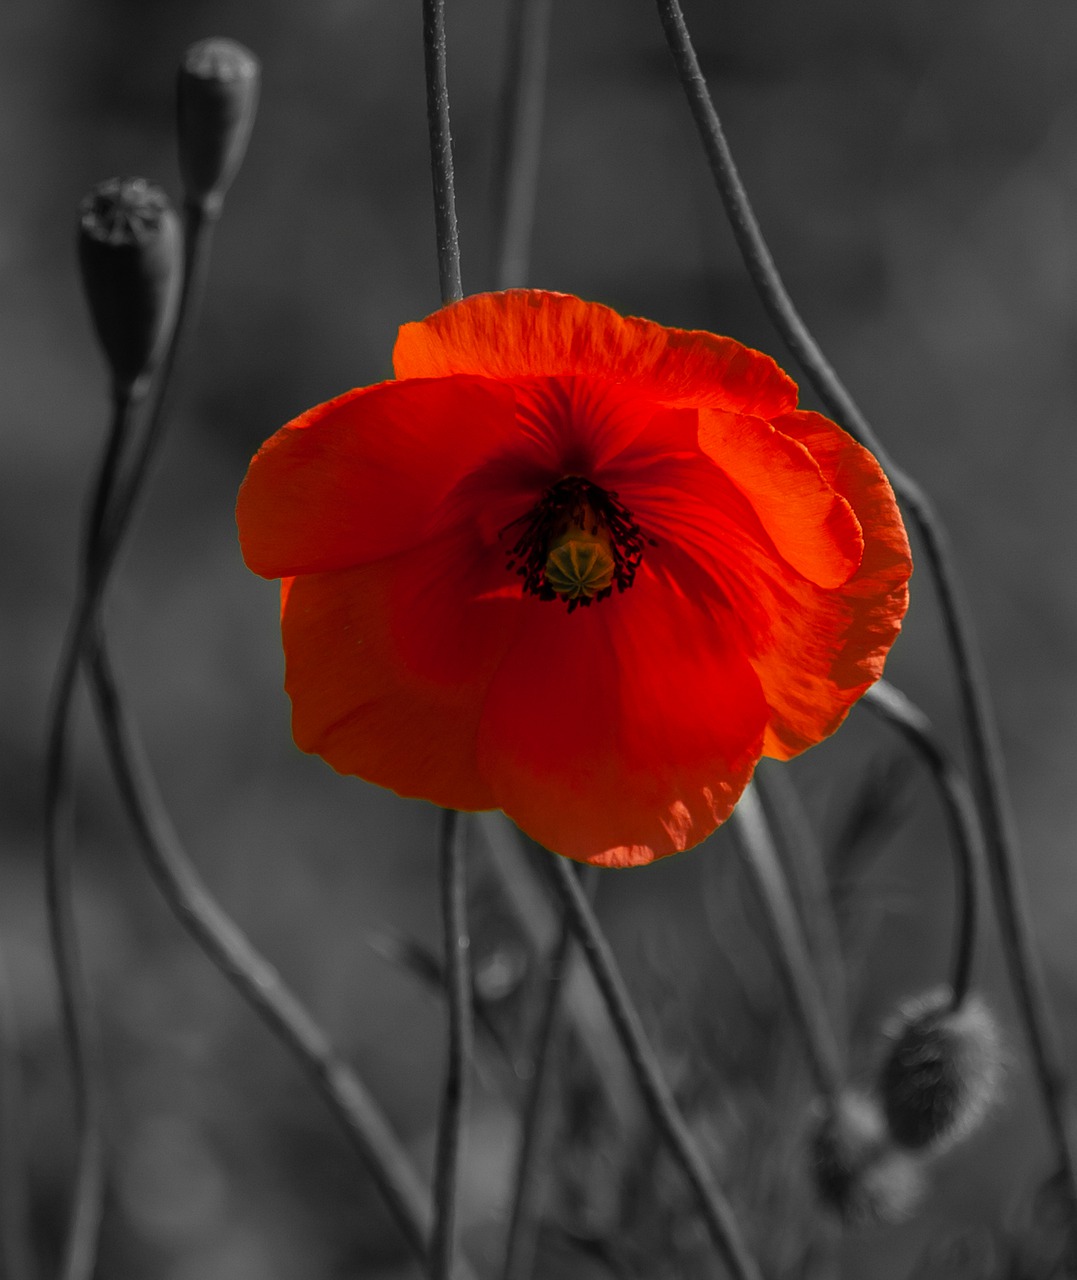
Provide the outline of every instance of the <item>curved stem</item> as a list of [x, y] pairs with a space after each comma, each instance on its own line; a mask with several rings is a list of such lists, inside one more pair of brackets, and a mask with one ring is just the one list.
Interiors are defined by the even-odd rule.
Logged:
[[459, 245], [455, 204], [453, 164], [446, 71], [446, 45], [444, 15], [444, 0], [423, 0], [423, 33], [428, 125], [430, 146], [440, 291], [443, 305], [462, 298]]
[[800, 795], [784, 763], [762, 759], [753, 780], [769, 822], [777, 834], [776, 846], [785, 878], [799, 898], [798, 920], [818, 969], [836, 1038], [845, 1059], [848, 1043], [847, 982], [839, 930], [827, 876], [827, 869], [823, 853]]
[[902, 693], [887, 681], [880, 681], [864, 695], [864, 704], [900, 731], [928, 767], [941, 799], [946, 817], [953, 854], [956, 930], [951, 971], [951, 1010], [958, 1011], [968, 994], [975, 954], [982, 870], [981, 833], [975, 808], [967, 783], [942, 746], [927, 716]]
[[44, 877], [50, 942], [60, 993], [62, 1021], [70, 1059], [75, 1098], [77, 1161], [70, 1220], [62, 1267], [64, 1280], [88, 1280], [95, 1263], [104, 1192], [102, 1112], [98, 1036], [79, 952], [70, 881], [73, 838], [73, 820], [69, 770], [69, 740], [80, 651], [93, 624], [106, 583], [111, 559], [102, 536], [103, 522], [112, 497], [120, 463], [145, 388], [141, 383], [137, 390], [130, 385], [114, 386], [112, 419], [86, 518], [78, 587], [56, 681], [46, 749], [44, 812]]
[[606, 1003], [650, 1115], [697, 1198], [710, 1235], [735, 1280], [761, 1280], [760, 1270], [749, 1252], [729, 1202], [714, 1183], [664, 1077], [612, 953], [592, 909], [566, 859], [550, 853], [546, 863], [554, 887]]
[[429, 1195], [377, 1105], [356, 1073], [337, 1055], [326, 1035], [282, 980], [210, 894], [187, 857], [160, 798], [133, 721], [128, 717], [102, 636], [92, 648], [92, 686], [108, 752], [124, 806], [137, 835], [142, 856], [172, 913], [223, 975], [294, 1055], [338, 1120], [378, 1186], [413, 1252], [424, 1262], [433, 1215]]
[[431, 1280], [452, 1280], [456, 1245], [456, 1211], [464, 1132], [466, 1124], [473, 1037], [473, 1022], [466, 906], [466, 880], [460, 815], [450, 809], [442, 812], [440, 840], [441, 893], [444, 928], [445, 979], [448, 1013], [448, 1040], [445, 1084], [439, 1127], [435, 1173], [434, 1220], [431, 1248]]
[[[526, 1099], [513, 1183], [514, 1187], [501, 1280], [531, 1280], [539, 1226], [535, 1212], [536, 1174], [540, 1165], [554, 1066], [563, 1037], [564, 1025], [563, 991], [571, 960], [572, 929], [565, 915], [549, 962], [543, 1003], [539, 1013], [528, 1093]], [[597, 884], [598, 868], [585, 866], [582, 873], [584, 893], [592, 903]]]
[[814, 966], [798, 922], [794, 906], [769, 827], [754, 784], [748, 785], [732, 814], [733, 832], [738, 836], [773, 942], [777, 965], [789, 1002], [800, 1028], [816, 1087], [828, 1108], [833, 1111], [843, 1087], [844, 1073], [840, 1051], [828, 1019], [822, 994], [815, 977]]
[[750, 206], [689, 39], [678, 0], [657, 0], [660, 18], [745, 265], [769, 315], [827, 409], [882, 464], [918, 535], [933, 579], [956, 676], [973, 786], [981, 816], [1001, 935], [1041, 1093], [1056, 1160], [1067, 1186], [1072, 1209], [1077, 1213], [1077, 1152], [1066, 1099], [1066, 1082], [1040, 961], [1035, 947], [1025, 885], [1020, 870], [998, 736], [981, 661], [943, 526], [919, 484], [892, 464], [869, 425], [804, 324], [785, 289]]
[[510, 0], [504, 77], [495, 135], [493, 177], [495, 246], [495, 287], [499, 290], [523, 286], [527, 281], [541, 145], [552, 0]]

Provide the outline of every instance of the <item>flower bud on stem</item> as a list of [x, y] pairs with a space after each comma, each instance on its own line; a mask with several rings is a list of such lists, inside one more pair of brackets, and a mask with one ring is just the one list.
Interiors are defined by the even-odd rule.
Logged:
[[188, 207], [197, 208], [204, 216], [215, 217], [244, 157], [252, 129], [259, 94], [260, 64], [254, 54], [237, 42], [215, 36], [195, 43], [187, 49], [179, 69], [177, 83], [177, 136], [180, 168]]
[[140, 398], [171, 334], [178, 303], [182, 260], [180, 223], [164, 192], [144, 178], [113, 178], [97, 184], [80, 204], [78, 249], [84, 289], [97, 335], [109, 364], [117, 397]]

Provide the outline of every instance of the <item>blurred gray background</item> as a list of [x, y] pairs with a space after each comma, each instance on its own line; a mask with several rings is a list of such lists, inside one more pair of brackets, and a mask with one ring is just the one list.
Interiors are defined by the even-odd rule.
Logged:
[[[206, 301], [175, 398], [171, 432], [109, 601], [116, 648], [174, 818], [207, 880], [359, 1064], [421, 1160], [428, 1159], [440, 1077], [441, 1014], [432, 998], [368, 947], [368, 934], [386, 924], [435, 943], [434, 811], [339, 777], [291, 746], [273, 586], [249, 576], [238, 555], [232, 512], [236, 489], [256, 445], [297, 412], [350, 387], [386, 378], [396, 326], [438, 306], [418, 1], [200, 2], [7, 0], [0, 17], [0, 360], [4, 393], [0, 579], [0, 934], [20, 1024], [34, 1221], [42, 1258], [53, 1264], [70, 1171], [70, 1109], [41, 909], [40, 780], [49, 689], [72, 596], [83, 493], [107, 423], [107, 384], [79, 291], [73, 250], [77, 201], [101, 177], [142, 173], [179, 195], [172, 137], [173, 71], [188, 42], [220, 33], [247, 43], [263, 61], [262, 103], [250, 151], [220, 224]], [[1068, 1047], [1075, 1048], [1074, 705], [1077, 621], [1076, 431], [1077, 9], [1067, 0], [1020, 7], [998, 1], [693, 0], [686, 13], [758, 215], [800, 310], [896, 459], [928, 486], [952, 531], [994, 687], [1037, 925]], [[137, 864], [85, 703], [79, 712], [79, 917], [107, 1036], [114, 1167], [101, 1275], [227, 1280], [414, 1275], [391, 1226], [356, 1177], [351, 1154], [290, 1062], [172, 922]], [[542, 155], [531, 284], [580, 294], [673, 325], [725, 332], [787, 360], [743, 274], [649, 0], [554, 0], [547, 132]], [[931, 788], [912, 770], [884, 849], [841, 887], [848, 910], [875, 921], [858, 1017], [868, 1029], [892, 998], [943, 979], [948, 952], [949, 871]], [[904, 1276], [926, 1235], [1005, 1218], [1046, 1166], [1015, 1032], [1009, 1109], [967, 1152], [940, 1161], [927, 1219], [867, 1235], [847, 1247], [847, 1275]], [[504, 22], [498, 0], [450, 0], [449, 67], [465, 292], [491, 287], [490, 161]], [[603, 911], [647, 997], [641, 951], [670, 956], [706, 984], [713, 927], [698, 912], [698, 885], [733, 856], [722, 840], [654, 869], [603, 878]], [[902, 754], [892, 738], [860, 711], [841, 734], [796, 764], [824, 838], [839, 829], [850, 794]], [[958, 745], [951, 684], [929, 585], [922, 574], [888, 672]], [[492, 1122], [474, 1135], [472, 1241], [482, 1257], [504, 1190], [506, 1125]], [[985, 982], [997, 986], [996, 946], [989, 938]]]

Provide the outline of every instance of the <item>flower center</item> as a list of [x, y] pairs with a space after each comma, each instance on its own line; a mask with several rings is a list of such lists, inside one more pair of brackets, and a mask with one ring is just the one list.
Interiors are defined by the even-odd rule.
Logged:
[[502, 534], [518, 529], [522, 530], [509, 552], [508, 567], [524, 578], [524, 590], [544, 600], [563, 599], [570, 610], [609, 597], [615, 585], [621, 592], [632, 584], [647, 540], [617, 496], [578, 476], [569, 476], [552, 485], [528, 514], [506, 527]]

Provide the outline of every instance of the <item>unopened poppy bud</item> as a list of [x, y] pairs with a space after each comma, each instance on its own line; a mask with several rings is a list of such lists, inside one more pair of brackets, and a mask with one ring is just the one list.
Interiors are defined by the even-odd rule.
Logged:
[[80, 204], [78, 247], [83, 283], [94, 324], [117, 386], [129, 387], [153, 370], [170, 334], [177, 306], [182, 263], [181, 232], [178, 219], [163, 191], [143, 178], [114, 178], [97, 184]]
[[922, 1173], [914, 1158], [894, 1147], [889, 1139], [884, 1118], [874, 1101], [858, 1093], [847, 1092], [824, 1114], [814, 1137], [814, 1160], [816, 1183], [821, 1197], [850, 1225], [900, 1221], [908, 1217], [915, 1209], [923, 1193]]
[[187, 49], [179, 69], [177, 87], [177, 132], [180, 168], [187, 201], [209, 213], [216, 213], [243, 160], [254, 120], [259, 90], [260, 66], [257, 58], [245, 47], [230, 39], [215, 37], [196, 42]]
[[949, 993], [943, 988], [906, 1003], [883, 1031], [890, 1044], [880, 1072], [879, 1087], [887, 1122], [894, 1140], [908, 1148], [945, 1148], [970, 1134], [997, 1097], [1002, 1076], [1001, 1038], [993, 1016], [979, 997], [967, 998], [957, 1010], [951, 1010]]

